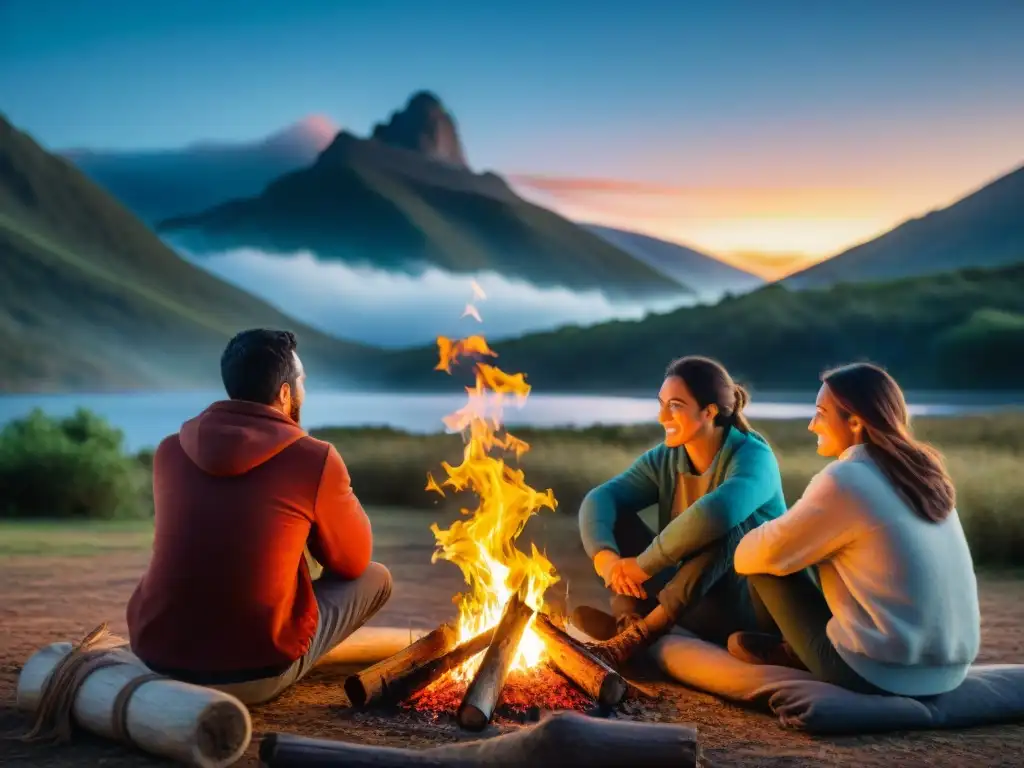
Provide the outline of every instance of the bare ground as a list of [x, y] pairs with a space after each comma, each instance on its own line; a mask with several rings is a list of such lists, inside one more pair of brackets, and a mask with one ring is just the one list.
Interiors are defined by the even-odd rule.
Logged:
[[[629, 716], [697, 726], [708, 765], [745, 766], [853, 765], [864, 766], [1018, 766], [1024, 764], [1024, 725], [858, 737], [820, 738], [783, 730], [771, 715], [741, 708], [660, 680], [655, 685], [663, 697], [653, 705]], [[92, 556], [10, 556], [0, 560], [0, 732], [23, 727], [26, 721], [14, 708], [16, 680], [22, 664], [35, 650], [51, 642], [77, 639], [104, 620], [115, 632], [125, 633], [124, 605], [148, 559], [146, 551], [125, 551]], [[345, 669], [322, 667], [274, 702], [252, 709], [255, 737], [241, 765], [256, 766], [259, 735], [273, 730], [370, 744], [421, 747], [463, 738], [445, 717], [431, 719], [419, 714], [382, 715], [350, 712], [341, 685]], [[430, 564], [430, 515], [383, 511], [373, 514], [377, 540], [374, 557], [391, 568], [396, 584], [393, 599], [372, 624], [431, 627], [453, 615], [452, 596], [463, 587], [457, 568], [447, 563]], [[982, 578], [983, 647], [979, 662], [1024, 661], [1024, 580], [1010, 576], [986, 576]], [[83, 734], [67, 745], [39, 746], [0, 740], [0, 764], [7, 766], [146, 766], [167, 763]], [[531, 523], [523, 540], [533, 536], [543, 545], [565, 579], [551, 590], [564, 596], [568, 581], [569, 602], [600, 601], [600, 589], [580, 549], [571, 521], [551, 515]], [[491, 728], [491, 733], [518, 726], [508, 722]]]

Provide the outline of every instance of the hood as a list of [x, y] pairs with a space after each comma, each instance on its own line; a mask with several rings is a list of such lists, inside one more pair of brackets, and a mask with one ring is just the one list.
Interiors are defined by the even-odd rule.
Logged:
[[215, 402], [197, 416], [185, 422], [179, 433], [179, 440], [185, 454], [203, 471], [213, 476], [233, 476], [240, 475], [264, 463], [307, 434], [298, 424], [272, 407], [247, 401], [229, 400]]

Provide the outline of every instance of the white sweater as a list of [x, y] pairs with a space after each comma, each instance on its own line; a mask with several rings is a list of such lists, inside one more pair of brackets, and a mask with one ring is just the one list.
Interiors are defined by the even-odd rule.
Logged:
[[823, 593], [833, 615], [827, 627], [828, 637], [846, 663], [865, 680], [886, 691], [909, 696], [930, 696], [957, 688], [977, 655], [980, 643], [980, 613], [976, 580], [971, 556], [956, 510], [940, 523], [931, 523], [916, 515], [862, 447], [855, 445], [813, 478], [800, 500], [779, 518], [754, 529], [743, 538], [735, 553], [735, 570], [742, 574], [788, 575], [816, 565]]

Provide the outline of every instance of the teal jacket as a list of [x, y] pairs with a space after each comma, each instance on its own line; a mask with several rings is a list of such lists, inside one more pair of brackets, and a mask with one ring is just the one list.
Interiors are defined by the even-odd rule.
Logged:
[[669, 448], [663, 442], [640, 456], [627, 470], [589, 492], [582, 502], [579, 518], [584, 547], [592, 559], [603, 548], [619, 552], [614, 536], [615, 519], [621, 514], [635, 514], [657, 503], [659, 512], [659, 533], [648, 548], [637, 559], [641, 568], [652, 576], [664, 569], [678, 564], [722, 538], [737, 527], [752, 528], [782, 515], [786, 510], [778, 464], [772, 449], [760, 434], [730, 428], [711, 467], [712, 477], [707, 492], [672, 520], [672, 510], [679, 473], [695, 473], [684, 447]]

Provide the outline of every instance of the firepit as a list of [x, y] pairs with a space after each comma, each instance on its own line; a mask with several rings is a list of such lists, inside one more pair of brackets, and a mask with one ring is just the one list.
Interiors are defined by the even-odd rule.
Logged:
[[[365, 706], [378, 702], [402, 703], [415, 709], [450, 710], [456, 698], [455, 714], [462, 728], [478, 731], [487, 725], [508, 686], [504, 707], [519, 711], [556, 702], [575, 710], [598, 704], [608, 708], [622, 701], [627, 687], [621, 676], [572, 639], [541, 610], [546, 589], [559, 580], [553, 564], [533, 545], [529, 554], [516, 548], [516, 540], [530, 517], [543, 509], [555, 510], [557, 503], [551, 490], [539, 492], [526, 483], [524, 471], [507, 464], [502, 454], [514, 453], [518, 460], [530, 446], [503, 428], [503, 409], [510, 396], [522, 406], [531, 390], [522, 373], [508, 374], [480, 359], [498, 357], [481, 334], [461, 339], [438, 338], [439, 361], [435, 369], [451, 374], [453, 365], [473, 357], [475, 386], [467, 387], [468, 403], [443, 421], [451, 432], [463, 433], [466, 443], [461, 465], [441, 464], [448, 478], [439, 484], [428, 471], [426, 490], [445, 496], [445, 489], [474, 493], [478, 502], [475, 510], [461, 509], [464, 516], [444, 531], [435, 523], [431, 527], [438, 545], [431, 560], [445, 559], [459, 566], [470, 589], [457, 597], [459, 612], [457, 620], [434, 630], [398, 653], [349, 678], [344, 686], [353, 705]], [[479, 319], [479, 313], [471, 303], [464, 314]], [[551, 703], [536, 693], [543, 690], [553, 694]], [[475, 297], [485, 297], [474, 282]]]
[[[627, 692], [627, 684], [621, 676], [554, 624], [548, 616], [536, 613], [517, 592], [510, 598], [497, 626], [459, 644], [452, 624], [443, 625], [398, 653], [346, 679], [344, 688], [353, 705], [363, 707], [376, 703], [402, 704], [415, 710], [454, 711], [460, 725], [467, 730], [482, 730], [489, 722], [504, 693], [504, 705], [514, 713], [524, 714], [533, 708], [585, 710], [596, 705], [607, 709], [621, 703]], [[531, 623], [544, 648], [544, 664], [510, 673], [510, 668], [527, 623]], [[477, 657], [482, 657], [467, 685], [457, 673], [475, 662]]]

